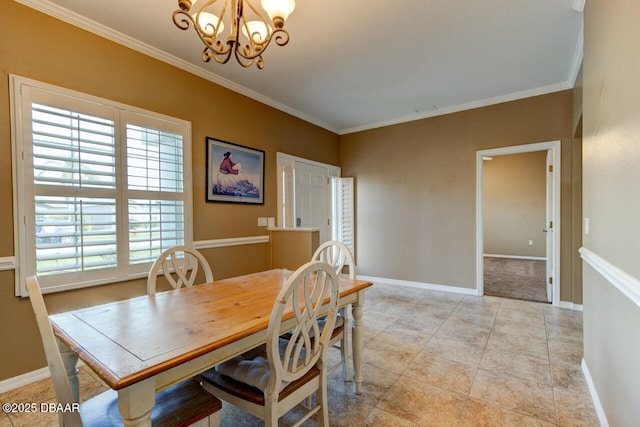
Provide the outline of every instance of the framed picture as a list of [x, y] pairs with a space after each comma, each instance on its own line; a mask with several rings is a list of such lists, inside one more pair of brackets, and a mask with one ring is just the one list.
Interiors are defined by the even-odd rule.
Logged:
[[256, 204], [264, 204], [264, 151], [254, 149], [207, 137], [207, 187], [206, 202], [230, 202]]

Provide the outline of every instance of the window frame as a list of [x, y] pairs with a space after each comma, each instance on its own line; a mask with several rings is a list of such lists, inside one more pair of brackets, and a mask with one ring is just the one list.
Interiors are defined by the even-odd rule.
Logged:
[[[25, 282], [27, 277], [36, 273], [35, 198], [37, 194], [30, 176], [33, 176], [33, 146], [31, 112], [33, 99], [43, 96], [57, 98], [61, 100], [55, 107], [64, 108], [70, 102], [89, 107], [86, 111], [79, 108], [75, 110], [90, 114], [92, 108], [113, 113], [115, 146], [115, 168], [116, 250], [118, 267], [92, 270], [71, 274], [80, 278], [63, 283], [53, 275], [41, 276], [40, 281], [44, 293], [63, 291], [136, 279], [146, 277], [152, 262], [135, 264], [129, 264], [129, 230], [128, 199], [136, 199], [135, 194], [146, 194], [149, 201], [153, 191], [132, 190], [126, 186], [127, 180], [127, 125], [141, 126], [182, 135], [182, 192], [175, 193], [169, 198], [182, 200], [184, 220], [184, 245], [193, 245], [192, 161], [191, 123], [186, 121], [113, 101], [15, 75], [10, 74], [11, 135], [12, 145], [14, 237], [14, 251], [16, 259], [15, 296], [27, 296]], [[33, 92], [38, 94], [32, 98]]]

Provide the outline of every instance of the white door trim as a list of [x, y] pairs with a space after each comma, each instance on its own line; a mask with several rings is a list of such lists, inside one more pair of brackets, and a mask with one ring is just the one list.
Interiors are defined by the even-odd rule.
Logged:
[[[295, 200], [287, 200], [287, 198], [291, 199], [295, 199], [295, 188], [287, 188], [285, 175], [288, 168], [293, 173], [295, 162], [300, 162], [322, 167], [326, 168], [329, 177], [337, 176], [341, 177], [341, 168], [337, 166], [323, 163], [279, 152], [277, 152], [276, 160], [277, 164], [277, 204], [278, 208], [277, 215], [277, 224], [278, 228], [295, 228], [295, 224], [293, 220], [295, 208]], [[328, 209], [329, 207], [328, 217], [331, 217], [332, 202], [329, 195]], [[291, 177], [293, 185], [293, 177]]]
[[484, 292], [484, 272], [483, 253], [484, 249], [483, 234], [483, 157], [551, 150], [552, 155], [553, 173], [552, 177], [554, 193], [553, 198], [552, 220], [554, 225], [553, 240], [554, 251], [553, 258], [553, 296], [552, 303], [555, 307], [560, 305], [560, 211], [561, 198], [560, 196], [561, 182], [561, 140], [482, 150], [476, 151], [476, 291], [478, 296], [482, 296]]

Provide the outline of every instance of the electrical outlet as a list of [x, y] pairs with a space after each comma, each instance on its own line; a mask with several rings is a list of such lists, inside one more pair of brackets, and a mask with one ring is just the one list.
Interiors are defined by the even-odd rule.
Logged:
[[268, 220], [268, 227], [273, 228], [275, 227], [275, 218], [273, 217], [269, 217]]
[[534, 240], [528, 240], [528, 245], [531, 246], [532, 246], [534, 242], [532, 241]]

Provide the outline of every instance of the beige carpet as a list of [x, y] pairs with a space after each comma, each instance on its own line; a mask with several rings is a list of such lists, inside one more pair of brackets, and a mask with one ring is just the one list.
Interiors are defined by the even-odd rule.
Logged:
[[546, 292], [545, 276], [546, 274], [546, 262], [542, 260], [533, 260], [491, 257], [484, 257], [484, 294], [509, 298], [542, 302], [548, 302]]

